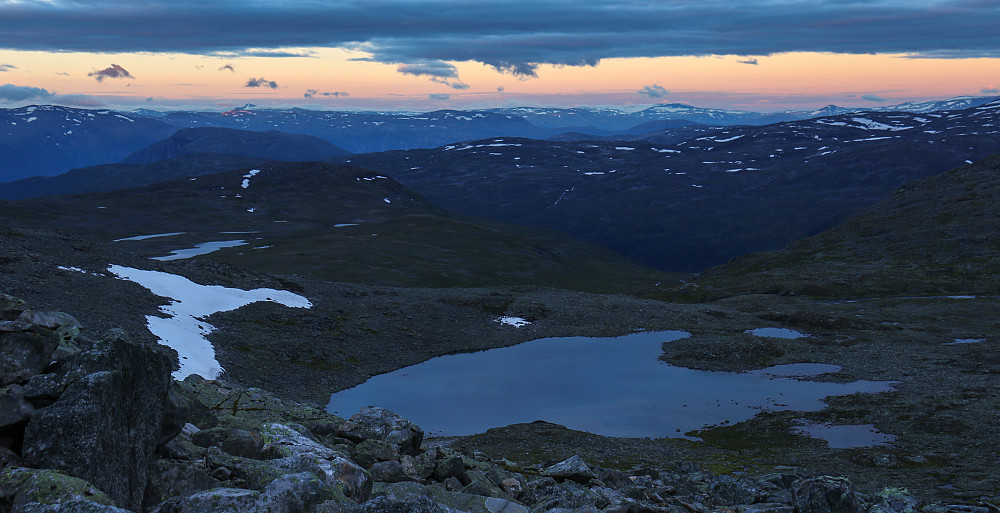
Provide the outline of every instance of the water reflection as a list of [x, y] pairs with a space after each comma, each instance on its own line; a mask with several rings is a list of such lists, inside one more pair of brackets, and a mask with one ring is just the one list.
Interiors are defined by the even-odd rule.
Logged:
[[809, 375], [840, 370], [837, 366], [768, 369], [749, 373], [707, 372], [672, 366], [658, 360], [663, 343], [690, 336], [680, 331], [636, 333], [615, 338], [572, 337], [540, 339], [511, 347], [473, 353], [444, 356], [372, 378], [359, 386], [333, 394], [327, 410], [346, 417], [367, 405], [381, 406], [397, 412], [437, 435], [466, 435], [513, 423], [546, 420], [572, 428], [610, 436], [649, 437], [676, 436], [709, 425], [747, 420], [763, 409], [813, 411], [824, 408], [823, 397], [861, 392], [880, 392], [892, 390], [889, 382], [858, 381], [847, 384], [796, 380], [779, 375]]

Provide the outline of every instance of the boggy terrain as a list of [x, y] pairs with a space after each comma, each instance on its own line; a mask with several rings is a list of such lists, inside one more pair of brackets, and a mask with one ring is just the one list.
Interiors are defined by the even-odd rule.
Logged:
[[[131, 340], [121, 329], [94, 336], [70, 314], [37, 309], [5, 293], [0, 296], [0, 341], [9, 349], [0, 360], [0, 429], [0, 509], [6, 512], [121, 512], [195, 513], [249, 512], [422, 513], [634, 512], [903, 513], [989, 513], [996, 510], [989, 498], [965, 494], [940, 503], [899, 488], [878, 488], [885, 476], [866, 476], [861, 488], [847, 478], [816, 474], [811, 468], [752, 464], [734, 472], [734, 451], [668, 440], [609, 439], [541, 422], [493, 429], [471, 438], [424, 440], [424, 430], [391, 411], [367, 407], [346, 420], [309, 406], [278, 398], [264, 390], [192, 376], [182, 381], [170, 380], [170, 350], [156, 344]], [[875, 456], [870, 460], [884, 467], [895, 461], [892, 455]], [[694, 457], [714, 468], [715, 473], [690, 460]], [[910, 456], [911, 465], [926, 462]]]
[[[71, 312], [94, 334], [115, 326], [125, 327], [137, 341], [153, 342], [144, 322], [164, 301], [140, 286], [105, 275], [109, 262], [179, 274], [199, 282], [243, 288], [270, 287], [296, 291], [314, 302], [311, 309], [295, 309], [261, 302], [205, 319], [218, 329], [210, 336], [229, 383], [272, 391], [287, 399], [324, 406], [330, 393], [358, 384], [368, 377], [445, 354], [505, 346], [541, 337], [577, 335], [609, 336], [644, 330], [681, 329], [693, 336], [665, 345], [663, 359], [675, 365], [724, 370], [755, 369], [782, 363], [811, 362], [841, 365], [841, 371], [809, 379], [844, 381], [871, 379], [897, 381], [896, 392], [831, 398], [826, 409], [811, 413], [763, 413], [751, 421], [688, 433], [702, 441], [679, 439], [619, 439], [577, 432], [548, 424], [517, 425], [446, 443], [528, 466], [554, 462], [577, 454], [593, 464], [630, 471], [678, 460], [694, 461], [712, 471], [764, 477], [776, 471], [849, 476], [864, 493], [874, 493], [885, 486], [906, 486], [920, 500], [974, 505], [998, 503], [1000, 467], [992, 441], [1000, 439], [996, 420], [997, 302], [989, 297], [959, 299], [944, 297], [826, 301], [791, 295], [744, 295], [692, 304], [664, 302], [621, 295], [592, 294], [534, 287], [463, 289], [398, 288], [316, 282], [303, 278], [249, 272], [227, 264], [200, 260], [155, 262], [117, 248], [44, 232], [6, 230], [3, 238], [5, 263], [0, 274], [0, 288], [36, 304]], [[791, 432], [798, 420], [836, 424], [868, 424], [897, 437], [889, 446], [861, 449], [830, 449], [824, 442]], [[792, 328], [810, 336], [794, 340], [754, 337], [744, 331], [767, 326]], [[516, 328], [494, 322], [501, 314], [531, 319], [529, 326]], [[951, 345], [955, 339], [982, 341]]]

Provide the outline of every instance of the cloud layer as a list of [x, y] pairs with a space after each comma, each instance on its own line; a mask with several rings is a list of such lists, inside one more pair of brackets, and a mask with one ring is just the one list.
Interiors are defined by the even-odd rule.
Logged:
[[[119, 52], [178, 52], [209, 55], [310, 56], [287, 48], [338, 47], [367, 51], [379, 62], [417, 66], [439, 61], [477, 61], [522, 78], [535, 75], [539, 63], [587, 65], [606, 58], [721, 54], [762, 56], [789, 51], [860, 53], [905, 53], [935, 57], [1000, 56], [1000, 2], [993, 0], [874, 0], [865, 2], [838, 0], [746, 0], [739, 2], [676, 0], [670, 2], [619, 0], [596, 2], [557, 0], [512, 0], [505, 2], [442, 2], [438, 0], [366, 0], [282, 2], [259, 0], [143, 0], [141, 9], [123, 0], [96, 0], [85, 2], [27, 0], [0, 4], [0, 49]], [[447, 81], [450, 77], [423, 73]]]
[[262, 77], [260, 78], [251, 78], [245, 83], [244, 87], [253, 88], [267, 87], [272, 89], [276, 89], [280, 86], [274, 81], [268, 80]]
[[27, 86], [20, 86], [9, 84], [0, 85], [0, 101], [15, 102], [20, 102], [31, 99], [40, 99], [52, 97], [55, 94], [43, 88]]

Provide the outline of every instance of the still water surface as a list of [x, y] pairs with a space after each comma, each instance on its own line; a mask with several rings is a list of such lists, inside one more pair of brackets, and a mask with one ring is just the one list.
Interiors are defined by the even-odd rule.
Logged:
[[834, 365], [800, 364], [744, 373], [698, 371], [669, 365], [658, 360], [663, 343], [690, 336], [682, 331], [640, 332], [615, 338], [572, 337], [539, 339], [514, 346], [479, 352], [444, 356], [372, 378], [359, 386], [332, 394], [327, 410], [346, 418], [367, 405], [380, 406], [399, 413], [434, 435], [466, 435], [514, 423], [543, 420], [603, 435], [634, 437], [676, 437], [703, 426], [747, 420], [763, 409], [810, 411], [823, 409], [823, 397], [861, 392], [879, 392], [892, 390], [890, 382], [858, 381], [846, 384], [800, 380], [783, 376], [807, 376], [840, 370]]

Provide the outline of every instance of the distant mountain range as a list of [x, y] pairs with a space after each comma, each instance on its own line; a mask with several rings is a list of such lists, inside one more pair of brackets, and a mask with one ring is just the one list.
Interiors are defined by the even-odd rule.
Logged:
[[[432, 112], [361, 112], [253, 109], [249, 106], [225, 112], [160, 112], [143, 109], [128, 113], [49, 106], [31, 106], [0, 111], [0, 153], [9, 157], [0, 162], [0, 183], [33, 176], [51, 176], [76, 168], [119, 162], [128, 155], [183, 128], [215, 127], [255, 131], [277, 131], [320, 138], [344, 150], [355, 153], [438, 147], [455, 142], [496, 137], [546, 138], [555, 136], [562, 140], [627, 139], [666, 129], [681, 129], [686, 126], [758, 125], [859, 111], [832, 106], [815, 111], [792, 111], [765, 113], [701, 108], [675, 103], [657, 105], [634, 112], [603, 108], [541, 108], [527, 107], [470, 111], [445, 110]], [[974, 107], [990, 101], [990, 97], [958, 97], [950, 100], [908, 103], [865, 110], [880, 112], [903, 111], [923, 113]]]
[[547, 141], [501, 138], [453, 144], [435, 149], [352, 155], [346, 160], [393, 177], [443, 207], [457, 212], [526, 225], [560, 230], [582, 240], [599, 243], [653, 267], [674, 271], [698, 271], [750, 252], [778, 248], [829, 227], [854, 212], [885, 197], [900, 185], [1000, 151], [1000, 100], [973, 108], [943, 113], [918, 114], [894, 112], [855, 113], [768, 125], [697, 129], [696, 136], [677, 143], [676, 128], [629, 142]]
[[54, 106], [29, 106], [15, 109], [0, 109], [0, 181], [10, 181], [32, 176], [51, 176], [79, 167], [118, 162], [129, 154], [176, 132], [178, 127], [154, 119], [106, 110], [88, 110]]

